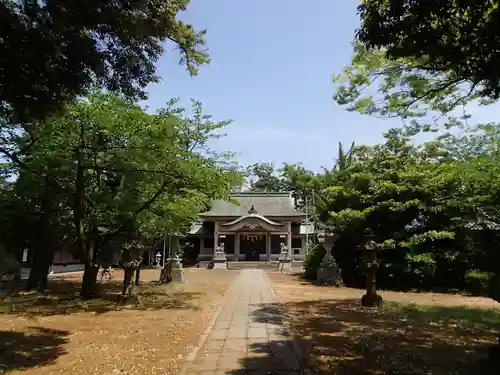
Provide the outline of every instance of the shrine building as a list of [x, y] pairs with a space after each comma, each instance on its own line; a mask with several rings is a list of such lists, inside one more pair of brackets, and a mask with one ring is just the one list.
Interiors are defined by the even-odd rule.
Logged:
[[306, 214], [296, 209], [291, 193], [265, 192], [240, 192], [231, 196], [234, 203], [221, 200], [214, 201], [210, 210], [201, 214], [198, 221], [193, 226], [188, 235], [188, 239], [199, 252], [198, 260], [210, 260], [218, 246], [223, 246], [228, 261], [260, 261], [277, 260], [281, 251], [282, 243], [287, 247], [295, 260], [304, 260], [307, 249], [307, 239], [314, 236], [314, 225], [305, 223]]

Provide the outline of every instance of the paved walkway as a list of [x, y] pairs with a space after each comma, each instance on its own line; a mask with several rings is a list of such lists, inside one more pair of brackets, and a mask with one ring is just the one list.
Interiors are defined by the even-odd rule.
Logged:
[[263, 375], [268, 374], [285, 375], [300, 374], [299, 365], [294, 349], [292, 340], [284, 328], [278, 302], [272, 291], [267, 278], [263, 270], [242, 270], [233, 285], [229, 296], [207, 337], [205, 342], [192, 361], [187, 364], [182, 374], [189, 375], [217, 375], [228, 374]]

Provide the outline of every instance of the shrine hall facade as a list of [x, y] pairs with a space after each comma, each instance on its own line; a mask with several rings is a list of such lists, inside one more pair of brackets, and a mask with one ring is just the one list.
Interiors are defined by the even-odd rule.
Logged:
[[233, 202], [218, 200], [214, 201], [210, 210], [201, 214], [198, 222], [194, 224], [188, 235], [188, 239], [199, 251], [198, 260], [210, 260], [218, 246], [222, 246], [227, 257], [228, 261], [258, 261], [277, 260], [283, 245], [288, 249], [294, 260], [304, 260], [308, 246], [306, 241], [314, 236], [314, 225], [305, 223], [306, 214], [295, 209], [294, 200], [291, 193], [263, 192], [242, 192], [235, 194], [231, 197]]

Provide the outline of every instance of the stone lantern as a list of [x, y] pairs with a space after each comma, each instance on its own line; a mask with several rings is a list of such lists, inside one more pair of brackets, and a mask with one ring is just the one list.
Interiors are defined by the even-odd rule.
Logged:
[[224, 243], [223, 243], [216, 247], [212, 262], [213, 262], [213, 269], [227, 269], [227, 258], [224, 249]]
[[370, 230], [365, 230], [365, 236], [366, 240], [363, 249], [365, 257], [366, 290], [366, 294], [361, 298], [362, 306], [367, 307], [380, 307], [382, 303], [382, 297], [377, 294], [376, 285], [376, 275], [378, 267], [377, 254], [378, 246], [373, 239], [373, 235], [372, 235]]
[[317, 233], [317, 238], [319, 243], [324, 247], [326, 251], [317, 272], [317, 283], [330, 285], [341, 286], [343, 285], [341, 270], [337, 264], [334, 258], [331, 253], [331, 249], [333, 245], [338, 237], [336, 234], [330, 233], [320, 229]]
[[157, 252], [155, 256], [155, 260], [156, 262], [155, 266], [158, 268], [161, 268], [161, 264], [160, 263], [162, 256], [160, 253], [161, 252]]
[[172, 271], [172, 281], [182, 283], [185, 281], [184, 276], [184, 272], [182, 263], [183, 251], [181, 250], [178, 237], [172, 238], [168, 262]]

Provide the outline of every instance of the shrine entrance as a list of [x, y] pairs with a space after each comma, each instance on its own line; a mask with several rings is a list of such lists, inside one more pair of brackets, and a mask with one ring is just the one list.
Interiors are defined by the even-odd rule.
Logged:
[[259, 255], [266, 255], [266, 234], [242, 234], [240, 238], [240, 254], [244, 254], [244, 261], [260, 261]]

